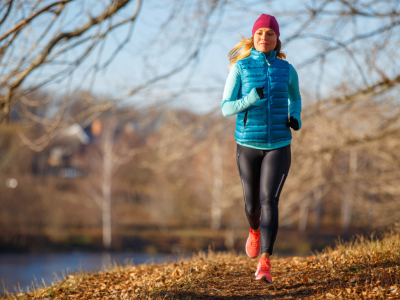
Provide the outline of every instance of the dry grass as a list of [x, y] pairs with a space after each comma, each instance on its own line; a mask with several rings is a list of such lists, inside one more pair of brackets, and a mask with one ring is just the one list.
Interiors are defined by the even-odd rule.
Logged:
[[271, 260], [272, 268], [273, 284], [267, 284], [254, 281], [254, 273], [257, 261], [241, 255], [221, 253], [200, 254], [192, 259], [174, 263], [121, 267], [115, 267], [112, 271], [93, 274], [81, 274], [69, 275], [67, 279], [49, 288], [44, 288], [27, 294], [9, 295], [6, 299], [174, 299], [400, 299], [400, 233], [391, 233], [381, 240], [370, 238], [358, 237], [349, 243], [340, 243], [333, 249], [327, 249], [310, 257], [275, 258]]

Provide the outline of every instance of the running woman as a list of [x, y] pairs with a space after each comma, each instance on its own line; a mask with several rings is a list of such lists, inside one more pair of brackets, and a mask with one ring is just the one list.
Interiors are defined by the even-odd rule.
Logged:
[[249, 257], [256, 258], [261, 254], [255, 275], [258, 281], [272, 282], [270, 256], [273, 252], [273, 248], [278, 229], [278, 203], [281, 191], [288, 175], [291, 163], [291, 152], [290, 145], [292, 137], [291, 129], [298, 131], [301, 127], [301, 99], [297, 73], [291, 64], [286, 61], [286, 55], [281, 52], [280, 32], [278, 23], [274, 16], [263, 14], [254, 23], [251, 37], [240, 42], [229, 52], [230, 70], [225, 87], [221, 106], [223, 115], [228, 116], [237, 114], [235, 137], [237, 144], [237, 165], [242, 183], [245, 205], [245, 212], [250, 226], [250, 230], [246, 245], [246, 252]]

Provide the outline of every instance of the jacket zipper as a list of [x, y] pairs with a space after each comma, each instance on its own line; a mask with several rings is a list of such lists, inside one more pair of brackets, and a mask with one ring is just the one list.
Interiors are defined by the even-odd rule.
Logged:
[[246, 126], [247, 118], [248, 111], [246, 111], [244, 119], [244, 128]]
[[270, 129], [271, 125], [271, 116], [270, 101], [271, 97], [270, 92], [269, 72], [269, 69], [270, 65], [264, 54], [264, 56], [265, 60], [268, 65], [267, 70], [267, 75], [268, 95], [267, 99], [268, 107], [268, 136], [267, 143], [270, 143], [271, 135]]

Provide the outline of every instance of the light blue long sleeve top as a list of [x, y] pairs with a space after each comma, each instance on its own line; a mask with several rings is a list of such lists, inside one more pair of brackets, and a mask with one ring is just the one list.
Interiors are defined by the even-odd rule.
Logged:
[[[229, 116], [237, 114], [250, 106], [260, 100], [255, 88], [246, 96], [238, 99], [239, 92], [241, 85], [241, 75], [239, 67], [234, 63], [229, 73], [225, 86], [221, 106], [222, 112], [224, 116]], [[289, 84], [288, 88], [289, 96], [289, 115], [294, 117], [299, 122], [299, 130], [301, 127], [301, 98], [299, 88], [299, 82], [297, 73], [293, 66], [289, 63]], [[272, 143], [262, 143], [248, 142], [242, 143], [238, 142], [240, 145], [257, 149], [266, 150], [270, 150], [286, 146], [290, 144], [292, 140], [283, 141]]]

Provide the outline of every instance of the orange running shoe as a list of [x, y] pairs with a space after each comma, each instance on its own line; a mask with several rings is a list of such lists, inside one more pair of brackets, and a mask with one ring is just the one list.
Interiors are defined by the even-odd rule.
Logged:
[[259, 254], [261, 245], [260, 242], [260, 231], [256, 232], [254, 232], [251, 228], [249, 234], [246, 244], [246, 252], [249, 257], [253, 258], [257, 258]]
[[260, 257], [258, 264], [256, 274], [255, 272], [256, 280], [259, 281], [263, 281], [267, 283], [272, 283], [271, 270], [271, 265], [269, 259], [265, 257]]

